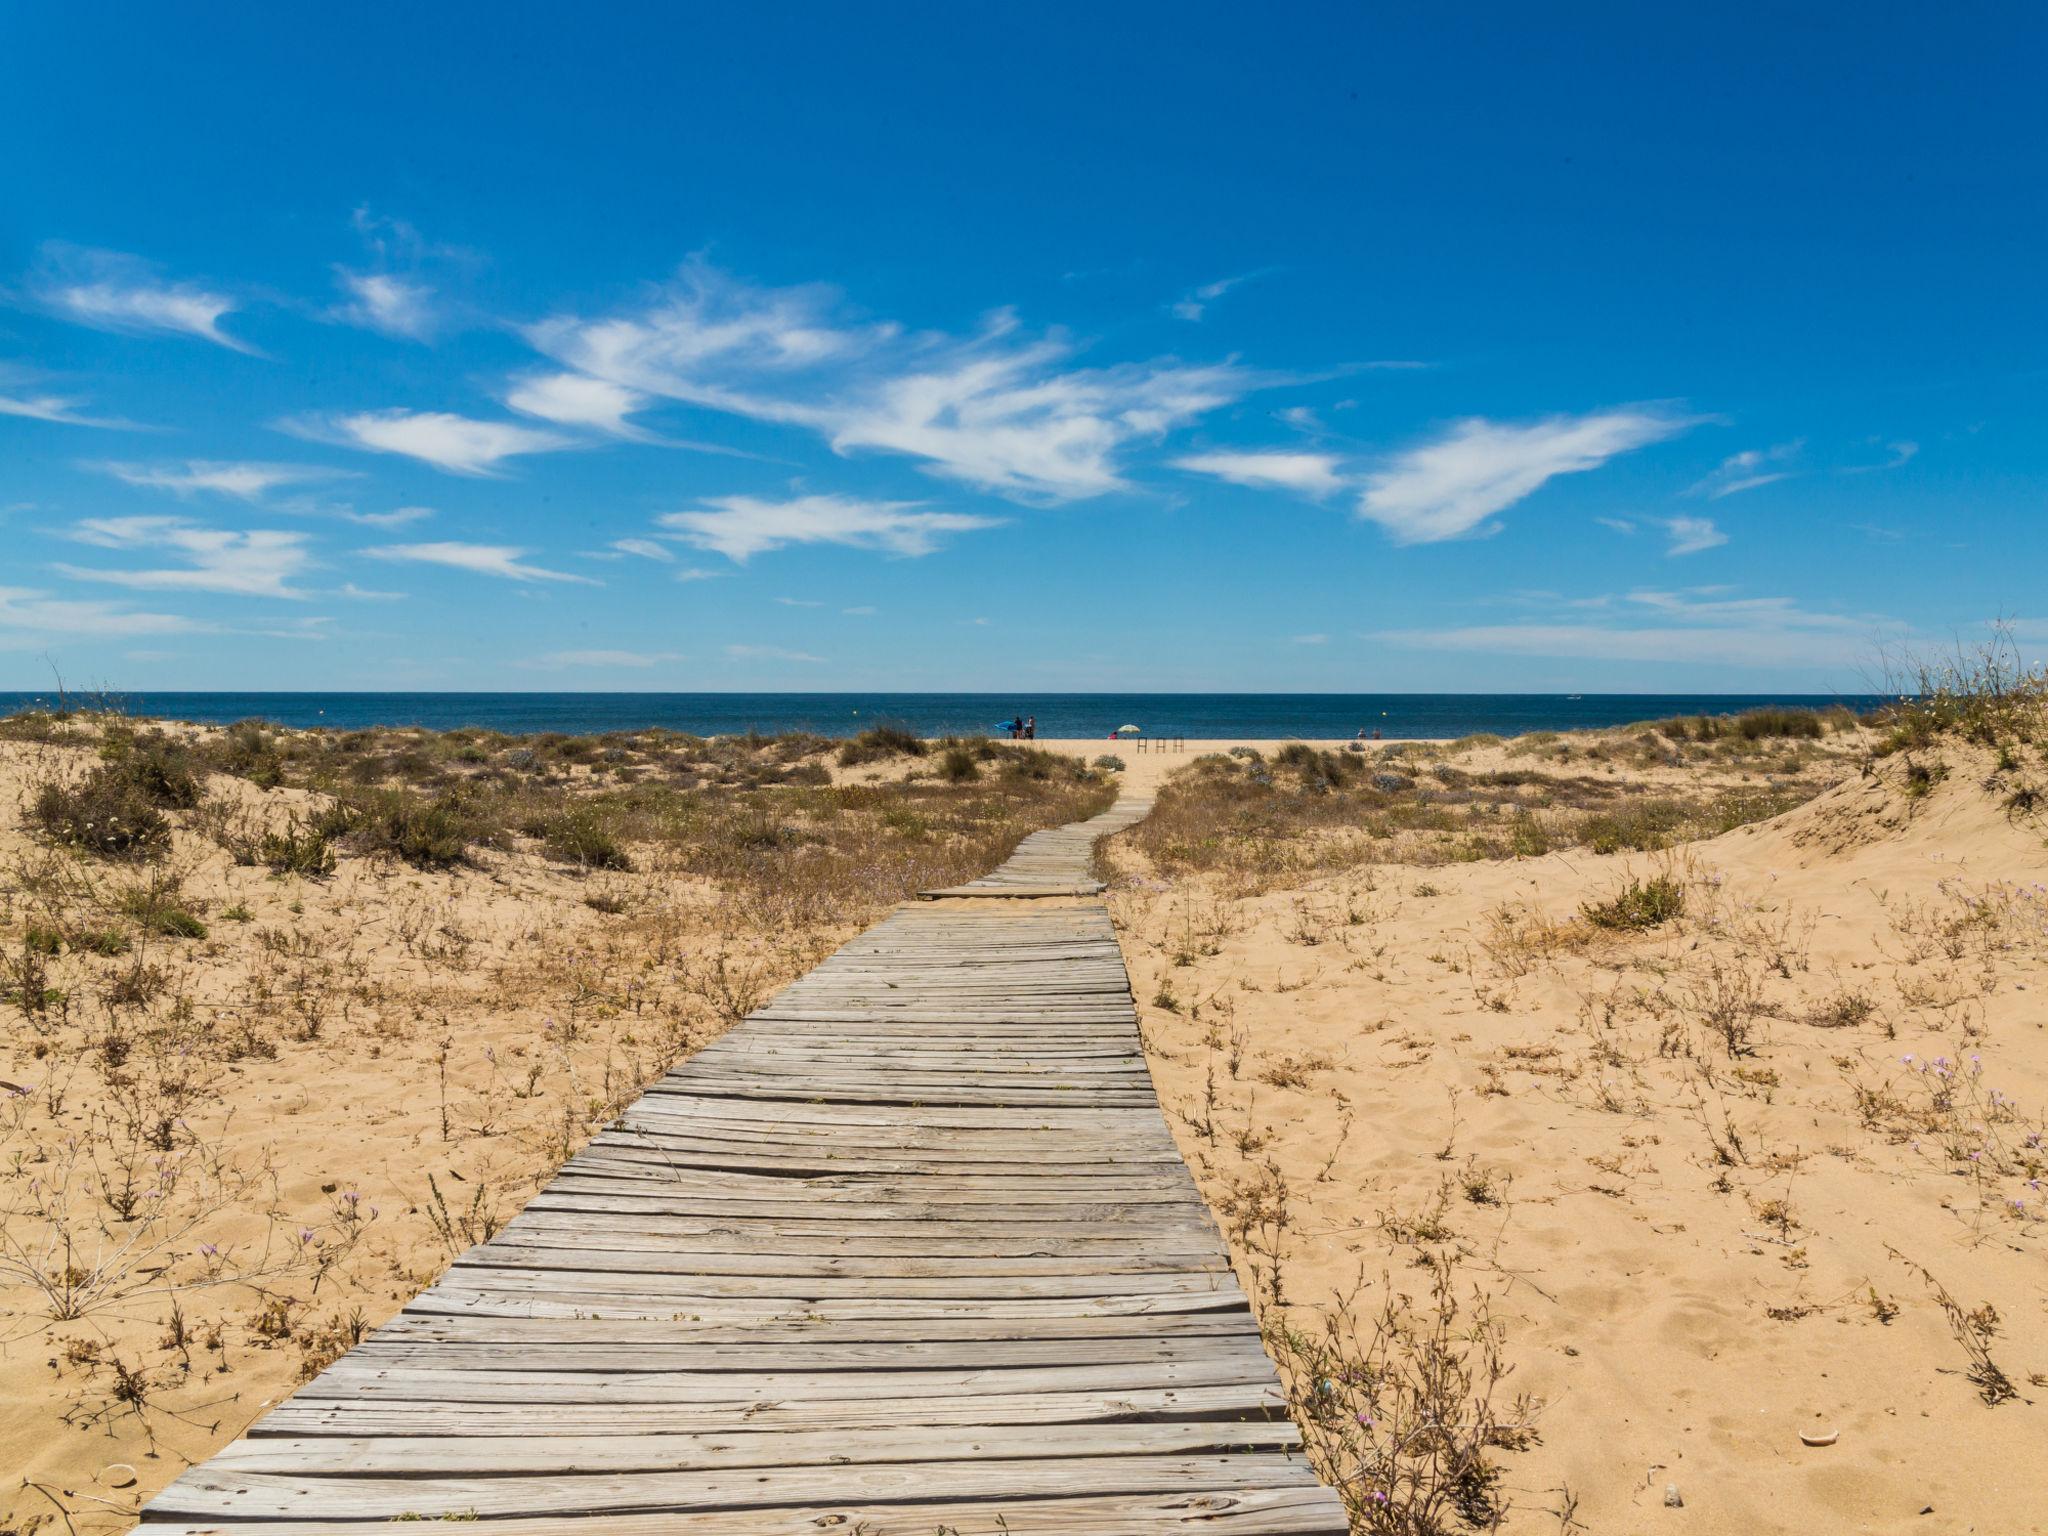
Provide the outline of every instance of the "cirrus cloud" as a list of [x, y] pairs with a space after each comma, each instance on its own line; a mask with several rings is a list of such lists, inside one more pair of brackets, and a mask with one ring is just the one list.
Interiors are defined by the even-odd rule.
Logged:
[[508, 458], [569, 448], [573, 441], [558, 434], [511, 423], [472, 419], [448, 412], [387, 409], [286, 422], [286, 430], [358, 448], [415, 458], [449, 473], [486, 478], [500, 473], [499, 465]]
[[553, 570], [524, 563], [528, 551], [520, 547], [447, 541], [371, 547], [362, 553], [381, 560], [436, 565], [520, 582], [554, 582], [601, 585], [592, 578]]
[[1340, 471], [1342, 462], [1333, 455], [1310, 452], [1276, 451], [1217, 451], [1177, 458], [1173, 466], [1251, 488], [1279, 488], [1321, 498], [1344, 488], [1346, 482]]
[[870, 450], [909, 455], [930, 473], [1022, 500], [1069, 500], [1123, 488], [1122, 451], [1238, 398], [1259, 382], [1236, 365], [1186, 365], [1172, 359], [1095, 368], [1074, 366], [1078, 345], [1059, 333], [1029, 336], [1011, 311], [995, 310], [973, 334], [957, 337], [849, 318], [833, 291], [819, 286], [769, 289], [738, 281], [694, 261], [653, 301], [610, 317], [557, 316], [527, 329], [530, 344], [569, 371], [641, 396], [664, 398], [817, 433], [841, 454]]
[[183, 563], [171, 568], [124, 569], [58, 564], [55, 569], [72, 578], [141, 589], [207, 592], [245, 596], [300, 599], [308, 595], [290, 584], [313, 564], [305, 533], [281, 530], [227, 530], [199, 526], [175, 517], [133, 516], [84, 520], [72, 527], [71, 538], [110, 551], [165, 551]]
[[220, 321], [239, 307], [235, 299], [198, 283], [165, 279], [153, 264], [128, 254], [51, 243], [43, 247], [40, 268], [30, 285], [36, 298], [55, 313], [88, 327], [117, 333], [190, 335], [236, 351], [259, 356], [254, 347], [221, 329]]
[[659, 526], [697, 548], [713, 551], [741, 564], [758, 554], [793, 544], [822, 543], [877, 550], [913, 558], [933, 553], [944, 534], [1000, 526], [1001, 518], [923, 510], [919, 503], [866, 501], [831, 495], [813, 495], [778, 501], [746, 496], [711, 497], [702, 509], [664, 514], [655, 520]]
[[1434, 542], [1494, 531], [1488, 520], [1558, 476], [1595, 470], [1615, 457], [1684, 432], [1693, 422], [1658, 407], [1629, 407], [1574, 416], [1558, 415], [1519, 425], [1473, 417], [1456, 423], [1440, 437], [1392, 457], [1366, 477], [1358, 508], [1360, 515], [1380, 524], [1401, 544]]

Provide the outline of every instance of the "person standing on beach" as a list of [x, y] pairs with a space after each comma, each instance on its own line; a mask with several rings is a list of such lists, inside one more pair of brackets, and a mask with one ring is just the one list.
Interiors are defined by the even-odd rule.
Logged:
[[1021, 739], [1024, 725], [1022, 717], [1013, 716], [1010, 726], [1011, 740]]
[[1036, 725], [1035, 716], [1026, 717], [1024, 724], [1024, 740], [1035, 740]]

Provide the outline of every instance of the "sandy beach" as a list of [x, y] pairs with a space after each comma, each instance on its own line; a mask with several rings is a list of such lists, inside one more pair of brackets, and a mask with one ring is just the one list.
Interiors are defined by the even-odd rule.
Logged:
[[[1713, 725], [1410, 743], [1036, 742], [1041, 758], [903, 742], [612, 743], [381, 733], [340, 753], [338, 736], [50, 723], [0, 742], [0, 863], [7, 880], [2, 1457], [23, 1470], [6, 1530], [121, 1531], [148, 1496], [368, 1333], [509, 1215], [664, 1066], [702, 1045], [913, 889], [991, 866], [1024, 831], [1093, 811], [1117, 788], [1158, 808], [1099, 854], [1166, 1117], [1224, 1235], [1326, 1478], [1446, 1529], [1952, 1532], [2031, 1529], [2048, 1328], [2039, 1281], [2048, 932], [2037, 750], [1945, 738], [1901, 753], [1853, 719], [1790, 719], [1748, 735]], [[48, 813], [48, 786], [83, 786], [101, 765], [168, 796], [163, 843], [135, 856], [98, 853]], [[463, 811], [460, 852], [421, 843], [391, 794]]]

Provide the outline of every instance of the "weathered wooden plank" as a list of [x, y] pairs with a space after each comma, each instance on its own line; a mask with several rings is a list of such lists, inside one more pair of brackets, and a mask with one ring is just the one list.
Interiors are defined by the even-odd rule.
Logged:
[[[861, 1531], [864, 1536], [931, 1536], [934, 1531], [957, 1532], [964, 1536], [1137, 1536], [1198, 1530], [1206, 1536], [1342, 1536], [1347, 1528], [1326, 1489], [1304, 1487], [1007, 1500], [995, 1507], [987, 1502], [835, 1505], [809, 1504], [748, 1512], [743, 1530], [761, 1536], [816, 1536], [827, 1530]], [[666, 1512], [659, 1514], [605, 1514], [586, 1519], [559, 1514], [534, 1519], [514, 1518], [493, 1521], [493, 1536], [732, 1536], [737, 1527], [730, 1513], [693, 1514]], [[302, 1521], [172, 1521], [151, 1527], [162, 1536], [361, 1536], [365, 1525], [336, 1518]]]
[[176, 1481], [152, 1506], [170, 1514], [276, 1518], [321, 1502], [362, 1519], [481, 1517], [775, 1509], [803, 1503], [856, 1500], [1041, 1498], [1061, 1494], [1170, 1493], [1194, 1487], [1227, 1490], [1313, 1486], [1314, 1474], [1303, 1460], [1274, 1455], [1176, 1456], [1161, 1455], [839, 1465], [824, 1467], [538, 1477], [318, 1478], [271, 1473], [241, 1475], [203, 1463]]
[[768, 1400], [736, 1393], [724, 1403], [674, 1404], [597, 1403], [548, 1405], [543, 1416], [526, 1403], [460, 1403], [345, 1397], [324, 1400], [297, 1396], [276, 1407], [252, 1428], [252, 1437], [268, 1434], [532, 1435], [543, 1421], [549, 1432], [572, 1436], [676, 1432], [686, 1427], [833, 1428], [945, 1424], [1106, 1423], [1139, 1420], [1272, 1418], [1285, 1410], [1276, 1386], [1262, 1379], [1209, 1387], [1125, 1388], [1101, 1392], [964, 1395], [915, 1400], [886, 1395], [818, 1400], [785, 1398]]

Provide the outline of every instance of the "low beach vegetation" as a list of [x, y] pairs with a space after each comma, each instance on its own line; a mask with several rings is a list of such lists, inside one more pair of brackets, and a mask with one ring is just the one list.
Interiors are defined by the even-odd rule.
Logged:
[[[714, 1038], [899, 900], [985, 873], [1031, 831], [1096, 814], [1115, 794], [1109, 776], [1052, 752], [977, 739], [928, 744], [874, 732], [886, 753], [843, 769], [835, 742], [807, 734], [707, 739], [669, 732], [512, 737], [477, 731], [296, 732], [249, 720], [226, 728], [142, 724], [100, 707], [0, 719], [0, 1341], [0, 1385], [22, 1434], [66, 1446], [63, 1477], [0, 1491], [0, 1530], [102, 1529], [348, 1347], [435, 1278], [456, 1252], [492, 1234], [542, 1181], [673, 1062]], [[116, 1488], [100, 1478], [109, 1463], [137, 1470]]]
[[1870, 733], [1846, 713], [1772, 710], [1727, 717], [1698, 717], [1563, 736], [1548, 732], [1510, 740], [1481, 735], [1446, 744], [1396, 743], [1352, 753], [1290, 743], [1264, 754], [1250, 748], [1201, 756], [1160, 791], [1152, 815], [1124, 838], [1162, 873], [1227, 873], [1248, 888], [1374, 863], [1433, 864], [1529, 857], [1576, 847], [1603, 854], [1653, 852], [1775, 817], [1813, 797], [1870, 744]]

